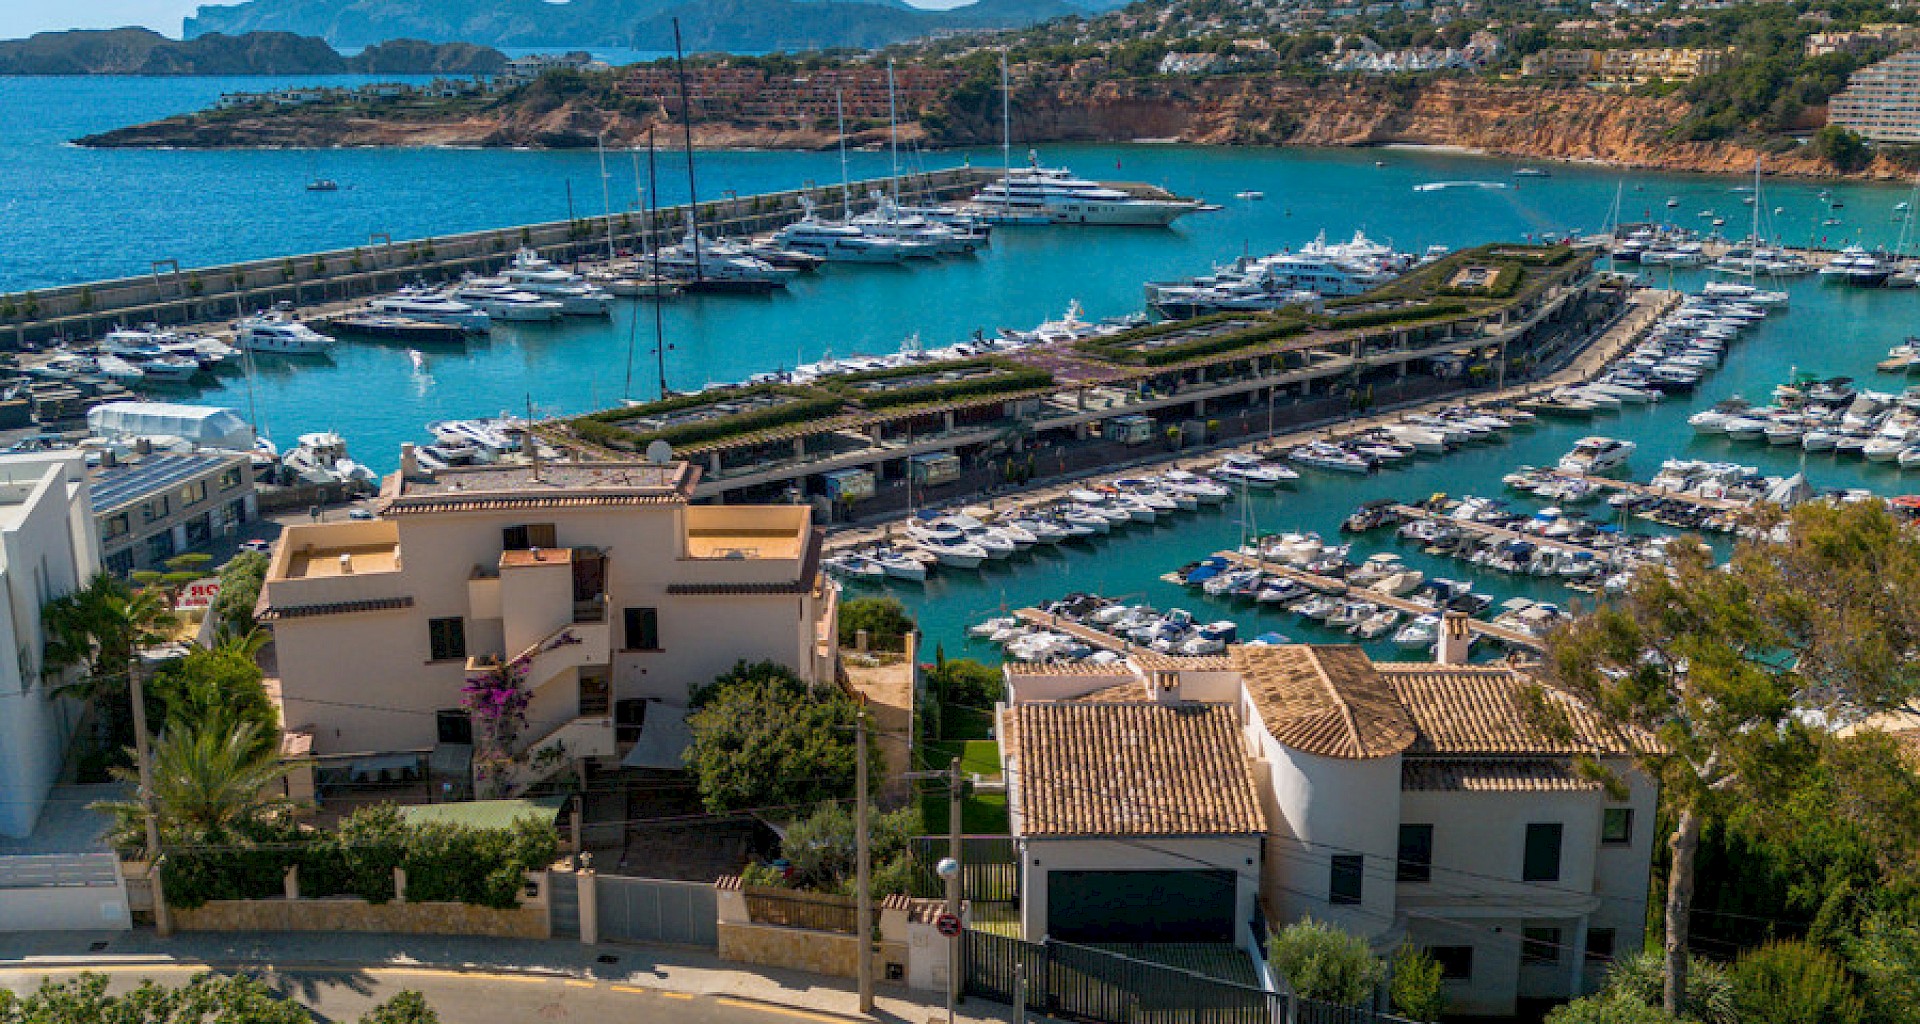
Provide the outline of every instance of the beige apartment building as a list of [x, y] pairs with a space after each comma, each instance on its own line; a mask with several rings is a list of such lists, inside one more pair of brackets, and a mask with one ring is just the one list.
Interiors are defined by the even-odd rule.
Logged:
[[790, 666], [809, 682], [832, 683], [836, 660], [837, 588], [818, 570], [823, 536], [806, 506], [703, 506], [688, 502], [700, 471], [684, 463], [556, 463], [417, 471], [410, 446], [403, 448], [403, 468], [384, 482], [378, 519], [290, 526], [276, 545], [258, 609], [275, 634], [279, 692], [291, 750], [314, 755], [431, 754], [436, 773], [472, 755], [476, 724], [461, 703], [472, 683], [511, 677], [527, 695], [525, 723], [504, 752], [512, 758], [493, 792], [516, 792], [583, 761], [665, 767], [678, 764], [689, 692], [741, 661], [771, 660]]
[[1582, 78], [1617, 84], [1639, 84], [1655, 79], [1672, 82], [1685, 81], [1724, 70], [1731, 65], [1736, 52], [1730, 48], [1652, 48], [1576, 49], [1554, 48], [1531, 54], [1523, 60], [1522, 74], [1531, 77], [1555, 77]]
[[1855, 132], [1871, 141], [1905, 143], [1920, 142], [1920, 50], [1909, 50], [1854, 72], [1846, 89], [1830, 98], [1828, 115], [1829, 123]]

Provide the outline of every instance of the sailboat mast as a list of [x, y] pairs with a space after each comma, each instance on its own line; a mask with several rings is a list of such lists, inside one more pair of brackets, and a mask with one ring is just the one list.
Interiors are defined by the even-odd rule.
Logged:
[[1751, 196], [1753, 212], [1747, 268], [1748, 285], [1750, 289], [1757, 286], [1758, 254], [1760, 247], [1760, 220], [1762, 199], [1760, 190], [1762, 157], [1756, 155], [1753, 190]]
[[889, 194], [892, 201], [897, 205], [899, 200], [899, 179], [900, 171], [898, 151], [897, 122], [897, 106], [894, 73], [894, 61], [890, 58], [887, 65], [887, 78], [889, 109], [889, 142], [890, 164]]
[[1010, 136], [1010, 90], [1007, 51], [1003, 48], [1000, 55], [1000, 66], [1002, 83], [1003, 157], [1003, 202], [1011, 209], [1011, 159]]
[[839, 138], [839, 153], [842, 175], [843, 221], [851, 218], [850, 203], [850, 182], [846, 146], [844, 110], [841, 90], [836, 87], [836, 109], [838, 118]]
[[610, 263], [615, 257], [615, 247], [613, 227], [611, 219], [610, 190], [610, 178], [607, 168], [604, 141], [604, 131], [597, 136], [596, 141], [603, 195], [603, 217], [607, 246], [607, 256]]
[[699, 207], [691, 126], [691, 109], [683, 56], [679, 22], [676, 16], [672, 21], [675, 49], [675, 63], [678, 91], [682, 109], [681, 117], [686, 156], [689, 190], [689, 212], [691, 229], [695, 283], [702, 281], [704, 274], [700, 246]]
[[[649, 286], [655, 289], [653, 306], [656, 338], [656, 357], [659, 386], [659, 397], [664, 400], [669, 394], [664, 366], [664, 333], [662, 304], [663, 298], [658, 291], [661, 286], [659, 266], [659, 246], [657, 238], [651, 249], [651, 281]], [[647, 195], [648, 199], [647, 222], [649, 233], [653, 230], [657, 200], [657, 190], [655, 185], [656, 167], [654, 136], [650, 128], [648, 136], [648, 178]]]

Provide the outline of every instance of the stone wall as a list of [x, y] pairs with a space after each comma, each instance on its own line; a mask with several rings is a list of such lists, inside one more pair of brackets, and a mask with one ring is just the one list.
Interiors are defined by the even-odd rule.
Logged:
[[437, 902], [372, 904], [357, 898], [288, 900], [216, 900], [193, 909], [177, 908], [172, 912], [175, 925], [180, 931], [338, 932], [431, 935], [463, 935], [504, 938], [543, 939], [551, 937], [546, 906], [499, 910], [465, 904]]
[[858, 939], [850, 935], [802, 929], [721, 921], [718, 926], [718, 954], [721, 960], [793, 969], [832, 976], [851, 978], [857, 975]]

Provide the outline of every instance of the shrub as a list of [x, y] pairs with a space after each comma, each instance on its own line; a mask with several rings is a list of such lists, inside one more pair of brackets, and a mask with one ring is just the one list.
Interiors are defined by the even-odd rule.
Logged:
[[268, 555], [258, 552], [241, 552], [219, 570], [220, 587], [212, 609], [223, 631], [232, 636], [245, 636], [257, 625], [252, 612], [258, 600], [269, 563]]
[[1863, 1017], [1863, 1003], [1844, 964], [1833, 953], [1801, 941], [1775, 941], [1744, 953], [1732, 969], [1735, 1007], [1741, 1024], [1857, 1024]]
[[1555, 1008], [1545, 1017], [1545, 1024], [1683, 1024], [1682, 1020], [1667, 1013], [1662, 1009], [1626, 995], [1610, 992], [1578, 999]]
[[[709, 685], [696, 688], [691, 695], [692, 712], [687, 718], [691, 741], [684, 755], [705, 807], [716, 813], [748, 808], [793, 807], [846, 798], [852, 791], [855, 773], [854, 727], [858, 706], [843, 690], [830, 684], [810, 687], [785, 666], [772, 662], [740, 663]], [[869, 766], [880, 764], [877, 737], [869, 737]], [[872, 771], [869, 778], [877, 783], [880, 771]]]
[[1005, 683], [1001, 671], [972, 659], [959, 659], [951, 662], [939, 661], [928, 678], [932, 689], [945, 702], [971, 707], [991, 707], [1003, 694]]
[[[1685, 1017], [1707, 1024], [1742, 1024], [1735, 1006], [1733, 984], [1728, 972], [1719, 964], [1696, 957], [1690, 961]], [[1607, 979], [1607, 992], [1629, 998], [1647, 1006], [1658, 1006], [1662, 1003], [1665, 980], [1665, 961], [1662, 951], [1650, 949], [1633, 956], [1616, 961]]]
[[1438, 1020], [1446, 1005], [1441, 968], [1438, 962], [1423, 950], [1410, 944], [1404, 944], [1395, 951], [1392, 962], [1389, 995], [1394, 1012], [1413, 1021], [1426, 1022]]
[[1269, 961], [1274, 971], [1286, 979], [1296, 994], [1304, 998], [1352, 1006], [1368, 1003], [1381, 978], [1383, 965], [1372, 954], [1365, 939], [1342, 930], [1336, 926], [1307, 917], [1274, 934], [1269, 943]]
[[884, 649], [892, 650], [903, 646], [905, 635], [915, 629], [915, 623], [899, 599], [889, 596], [856, 598], [840, 604], [838, 616], [838, 629], [839, 641], [843, 646], [853, 646], [858, 631], [865, 630], [872, 645]]

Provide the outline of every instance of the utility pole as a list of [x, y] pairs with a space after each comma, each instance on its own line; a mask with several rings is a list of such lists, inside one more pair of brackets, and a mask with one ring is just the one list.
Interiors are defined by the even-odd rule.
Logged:
[[171, 936], [173, 932], [170, 910], [166, 901], [161, 874], [163, 859], [159, 823], [154, 803], [154, 793], [143, 686], [139, 669], [139, 655], [137, 649], [130, 654], [127, 669], [134, 730], [141, 805], [144, 818], [151, 890], [154, 903], [154, 915], [157, 934], [163, 937]]
[[864, 708], [856, 711], [856, 871], [857, 905], [856, 914], [858, 1007], [861, 1014], [871, 1014], [874, 1008], [874, 984], [872, 957], [871, 839], [869, 825], [869, 804], [867, 730], [867, 716]]
[[[962, 823], [961, 804], [962, 786], [961, 759], [957, 756], [951, 759], [949, 772], [950, 826], [949, 857], [956, 869], [946, 877], [946, 912], [956, 917], [961, 914], [962, 892], [962, 873], [958, 868], [962, 863], [961, 827]], [[948, 1024], [953, 1024], [956, 1004], [959, 1000], [961, 981], [962, 936], [957, 932], [950, 940], [948, 976]]]

